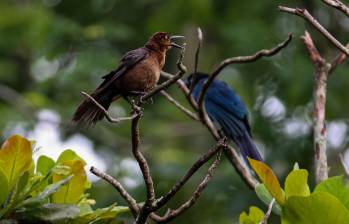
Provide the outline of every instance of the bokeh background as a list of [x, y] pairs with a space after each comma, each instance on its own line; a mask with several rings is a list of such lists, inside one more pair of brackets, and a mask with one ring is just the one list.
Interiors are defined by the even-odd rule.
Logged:
[[[70, 126], [71, 114], [82, 99], [80, 91], [91, 92], [98, 85], [102, 76], [116, 67], [122, 54], [129, 50], [142, 46], [155, 31], [165, 31], [186, 36], [188, 45], [184, 62], [192, 72], [197, 41], [196, 27], [200, 26], [204, 34], [204, 41], [200, 56], [199, 69], [208, 73], [222, 60], [230, 56], [249, 55], [262, 48], [269, 48], [286, 38], [288, 33], [293, 32], [295, 37], [292, 43], [278, 55], [252, 64], [230, 66], [223, 71], [219, 78], [225, 80], [239, 93], [249, 109], [255, 139], [268, 164], [272, 166], [282, 183], [295, 162], [311, 171], [309, 180], [313, 181], [311, 112], [312, 104], [313, 70], [306, 51], [299, 38], [306, 28], [311, 32], [321, 53], [331, 60], [339, 52], [300, 18], [279, 12], [276, 7], [280, 4], [305, 7], [345, 44], [349, 27], [348, 19], [316, 0], [293, 1], [263, 1], [249, 0], [239, 1], [217, 0], [137, 0], [0, 0], [0, 136], [1, 142], [13, 134], [20, 134], [36, 141], [35, 157], [44, 154], [55, 158], [64, 149], [71, 148], [87, 160], [88, 164], [110, 173], [120, 180], [140, 202], [144, 200], [145, 194], [140, 172], [130, 152], [130, 122], [113, 125], [105, 121], [90, 128], [75, 129]], [[154, 103], [145, 105], [145, 116], [141, 123], [142, 149], [149, 160], [158, 196], [167, 191], [186, 171], [197, 158], [214, 143], [210, 135], [201, 124], [192, 121], [159, 95], [154, 98]], [[258, 205], [267, 210], [241, 180], [229, 163], [225, 159], [197, 204], [173, 223], [236, 223], [240, 212], [248, 209], [248, 205]], [[337, 155], [342, 152], [349, 164], [348, 137], [349, 84], [348, 67], [344, 63], [328, 81], [327, 119], [330, 174], [343, 173]], [[126, 204], [111, 186], [90, 176], [93, 186], [89, 193], [97, 200], [96, 206], [107, 206], [114, 202]], [[189, 198], [206, 171], [205, 166], [177, 195], [169, 206], [175, 207]], [[116, 116], [127, 116], [130, 110], [128, 103], [120, 101], [112, 105], [110, 112]], [[178, 50], [170, 50], [164, 71], [176, 73], [175, 62], [179, 54]], [[173, 85], [168, 91], [185, 104], [185, 99], [177, 87]], [[129, 223], [130, 217], [125, 215], [124, 220]]]

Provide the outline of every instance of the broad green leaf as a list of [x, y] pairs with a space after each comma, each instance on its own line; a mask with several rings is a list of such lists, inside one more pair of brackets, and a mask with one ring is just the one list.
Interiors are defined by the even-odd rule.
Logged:
[[62, 152], [57, 160], [57, 163], [63, 163], [68, 161], [77, 160], [81, 161], [84, 164], [82, 165], [86, 165], [86, 162], [72, 150], [68, 149], [69, 150], [66, 150]]
[[288, 198], [292, 196], [309, 196], [310, 192], [309, 187], [307, 182], [308, 180], [308, 174], [307, 170], [303, 169], [299, 169], [291, 172], [287, 177], [285, 181], [285, 190], [286, 198]]
[[108, 207], [107, 208], [97, 209], [94, 212], [89, 205], [84, 204], [80, 206], [80, 217], [74, 223], [74, 224], [87, 223], [94, 223], [94, 221], [99, 220], [110, 220], [116, 218], [119, 214], [130, 211], [129, 210], [129, 208], [124, 206], [116, 206], [115, 204]]
[[349, 212], [339, 200], [331, 194], [323, 192], [316, 192], [307, 197], [299, 196], [293, 196], [287, 199], [287, 200], [283, 207], [282, 214], [282, 224], [322, 224], [336, 223], [340, 224], [349, 223]]
[[29, 177], [29, 173], [30, 172], [26, 171], [18, 178], [16, 183], [9, 196], [10, 196], [5, 204], [4, 208], [0, 213], [0, 218], [4, 216], [5, 217], [6, 217], [13, 212], [11, 211], [16, 207], [20, 200], [20, 195], [23, 189], [24, 189], [28, 182]]
[[280, 205], [283, 205], [285, 201], [285, 197], [279, 182], [277, 178], [273, 172], [271, 168], [264, 163], [263, 162], [252, 159], [249, 158], [250, 165], [264, 184], [265, 186], [271, 194]]
[[18, 135], [14, 135], [5, 141], [0, 151], [0, 167], [4, 173], [7, 179], [9, 188], [10, 190], [14, 186], [18, 177], [24, 172], [30, 169], [32, 165], [32, 150], [30, 141]]
[[37, 163], [37, 167], [36, 172], [40, 172], [42, 175], [46, 175], [49, 171], [50, 169], [54, 167], [55, 163], [54, 160], [49, 157], [43, 155], [41, 156], [40, 156]]
[[34, 206], [44, 203], [47, 198], [51, 195], [58, 191], [61, 187], [68, 183], [72, 178], [72, 176], [67, 177], [67, 178], [50, 185], [49, 185], [41, 192], [36, 196], [28, 199], [26, 200], [17, 207], [22, 207], [27, 206], [25, 207]]
[[[260, 200], [265, 203], [265, 205], [269, 206], [273, 198], [273, 197], [270, 193], [266, 188], [264, 184], [259, 184], [255, 187], [255, 191]], [[281, 215], [281, 209], [280, 205], [276, 202], [274, 202], [272, 210], [274, 214]]]
[[[52, 195], [52, 202], [57, 203], [77, 203], [83, 198], [84, 194], [84, 192], [89, 185], [84, 168], [84, 164], [82, 161], [78, 160], [70, 160], [72, 161], [67, 161], [62, 163], [62, 165], [69, 166], [71, 169], [71, 173], [73, 177], [67, 184], [59, 189], [56, 193]], [[64, 175], [54, 174], [52, 179], [54, 184], [55, 183], [67, 177]]]
[[349, 185], [345, 184], [343, 176], [333, 176], [335, 177], [331, 177], [317, 185], [314, 191], [315, 192], [325, 192], [329, 193], [335, 197], [340, 201], [341, 201], [344, 206], [348, 209], [349, 209]]
[[1, 188], [0, 193], [0, 206], [4, 203], [9, 193], [9, 188], [6, 176], [5, 175], [2, 170], [1, 168], [0, 170], [0, 190]]
[[248, 215], [244, 212], [240, 214], [239, 221], [240, 224], [258, 224], [263, 220], [265, 215], [264, 212], [257, 207], [253, 206], [251, 206], [249, 210], [249, 214]]
[[24, 218], [29, 221], [31, 221], [34, 223], [44, 222], [53, 223], [72, 223], [73, 220], [79, 216], [79, 214], [80, 210], [78, 206], [74, 205], [58, 204], [46, 204], [41, 206], [37, 207], [24, 208], [17, 211], [16, 213], [16, 217], [21, 218], [19, 219]]

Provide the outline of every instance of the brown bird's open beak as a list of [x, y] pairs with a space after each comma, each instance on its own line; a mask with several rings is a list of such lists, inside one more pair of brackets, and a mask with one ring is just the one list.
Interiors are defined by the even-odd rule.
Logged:
[[171, 46], [182, 49], [184, 47], [172, 41], [175, 39], [185, 39], [185, 36], [175, 35], [171, 36], [170, 35], [171, 45]]

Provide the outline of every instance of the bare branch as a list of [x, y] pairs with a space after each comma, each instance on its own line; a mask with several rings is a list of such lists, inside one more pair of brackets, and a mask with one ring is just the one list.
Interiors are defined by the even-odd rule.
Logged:
[[177, 62], [177, 66], [179, 70], [176, 75], [173, 76], [173, 77], [166, 81], [162, 83], [147, 93], [142, 97], [141, 96], [141, 101], [145, 101], [162, 90], [175, 83], [176, 83], [176, 81], [183, 77], [183, 76], [187, 71], [187, 70], [186, 66], [182, 63], [183, 61], [185, 50], [185, 45], [184, 45], [181, 51], [180, 57], [179, 58]]
[[260, 224], [267, 224], [267, 222], [271, 214], [273, 206], [275, 202], [275, 199], [273, 198], [268, 207], [268, 209], [263, 220]]
[[201, 30], [199, 26], [197, 29], [198, 35], [198, 44], [197, 49], [195, 55], [194, 71], [191, 84], [190, 87], [190, 93], [192, 92], [196, 81], [196, 78], [198, 70], [198, 65], [200, 49], [201, 49], [203, 40], [203, 35]]
[[137, 115], [135, 119], [132, 120], [131, 130], [132, 132], [132, 152], [137, 161], [142, 172], [143, 178], [146, 186], [147, 192], [147, 197], [145, 202], [137, 216], [136, 221], [135, 223], [140, 224], [141, 224], [145, 223], [150, 213], [152, 208], [155, 201], [155, 192], [152, 178], [150, 174], [150, 170], [147, 162], [145, 158], [139, 149], [140, 138], [139, 131], [139, 126], [138, 126], [141, 115]]
[[214, 155], [223, 148], [227, 147], [226, 143], [226, 139], [222, 139], [218, 141], [216, 145], [209, 150], [197, 160], [187, 172], [185, 176], [173, 186], [171, 190], [157, 201], [157, 207], [160, 207], [167, 203], [182, 187], [191, 177], [192, 175]]
[[233, 165], [236, 171], [242, 179], [247, 185], [247, 186], [253, 190], [254, 190], [258, 183], [258, 181], [253, 177], [249, 171], [243, 164], [243, 163], [240, 158], [235, 149], [229, 145], [228, 146], [224, 151], [223, 151], [226, 156], [231, 164]]
[[190, 199], [175, 210], [170, 210], [166, 215], [162, 217], [158, 217], [157, 222], [160, 223], [165, 223], [170, 221], [180, 215], [194, 205], [196, 202], [200, 197], [203, 191], [207, 186], [211, 179], [213, 175], [214, 170], [217, 168], [221, 160], [221, 154], [222, 153], [218, 152], [217, 157], [210, 167], [209, 168], [207, 173], [203, 181], [200, 183]]
[[[338, 56], [332, 61], [331, 66], [329, 71], [329, 75], [330, 75], [335, 71], [338, 66], [342, 64], [347, 57], [345, 53], [340, 52]], [[349, 43], [347, 43], [346, 46], [346, 48], [349, 48]]]
[[349, 17], [349, 9], [345, 4], [338, 0], [321, 0], [328, 5], [337, 9], [342, 12], [347, 16]]
[[328, 39], [331, 43], [348, 56], [349, 54], [349, 49], [344, 46], [318, 22], [306, 9], [296, 8], [292, 8], [281, 6], [279, 6], [279, 10], [285, 12], [289, 13], [294, 14], [303, 18], [307, 21], [315, 28], [321, 33], [325, 36], [324, 37]]
[[330, 67], [326, 62], [321, 56], [314, 45], [311, 37], [309, 33], [305, 31], [305, 35], [301, 38], [307, 48], [315, 68], [315, 76], [313, 94], [314, 106], [313, 110], [314, 130], [314, 158], [315, 172], [316, 182], [319, 183], [324, 180], [328, 178], [328, 171], [326, 149], [327, 132], [325, 122], [326, 91], [327, 82], [328, 74]]
[[322, 57], [315, 46], [311, 37], [309, 33], [310, 32], [305, 31], [305, 34], [301, 38], [307, 49], [310, 56], [311, 60], [315, 66], [321, 66], [325, 64], [326, 63], [324, 58], [322, 58]]
[[112, 185], [120, 194], [126, 201], [128, 204], [128, 206], [132, 212], [135, 217], [136, 217], [138, 212], [139, 212], [139, 207], [136, 201], [125, 189], [120, 182], [119, 183], [116, 179], [109, 175], [101, 171], [94, 167], [91, 167], [89, 171], [98, 177], [99, 177], [103, 179]]
[[123, 121], [135, 119], [134, 118], [139, 114], [135, 113], [131, 116], [127, 117], [114, 118], [110, 116], [109, 112], [100, 104], [91, 96], [88, 94], [84, 92], [81, 92], [81, 94], [82, 94], [88, 98], [97, 106], [102, 110], [107, 120], [112, 123], [119, 123]]
[[339, 154], [339, 158], [342, 165], [344, 169], [346, 177], [349, 178], [349, 169], [346, 164], [345, 162], [342, 154]]
[[198, 116], [193, 112], [188, 109], [182, 105], [164, 90], [161, 90], [160, 93], [168, 100], [174, 105], [178, 108], [183, 112], [193, 119], [195, 120], [199, 120]]

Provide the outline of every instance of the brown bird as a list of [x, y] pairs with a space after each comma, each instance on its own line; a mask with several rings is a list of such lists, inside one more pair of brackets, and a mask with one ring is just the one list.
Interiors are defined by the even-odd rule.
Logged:
[[[173, 47], [181, 48], [183, 47], [173, 42], [173, 39], [180, 38], [185, 38], [182, 36], [171, 36], [167, 33], [163, 32], [158, 32], [153, 35], [143, 47], [127, 52], [122, 58], [117, 69], [102, 77], [104, 80], [91, 95], [95, 100], [107, 110], [112, 102], [122, 97], [129, 101], [128, 96], [142, 95], [155, 87], [160, 77], [160, 72], [165, 64], [166, 52]], [[92, 124], [104, 118], [104, 112], [89, 99], [85, 99], [79, 106], [76, 111], [73, 118], [73, 122], [77, 124], [83, 123]]]

